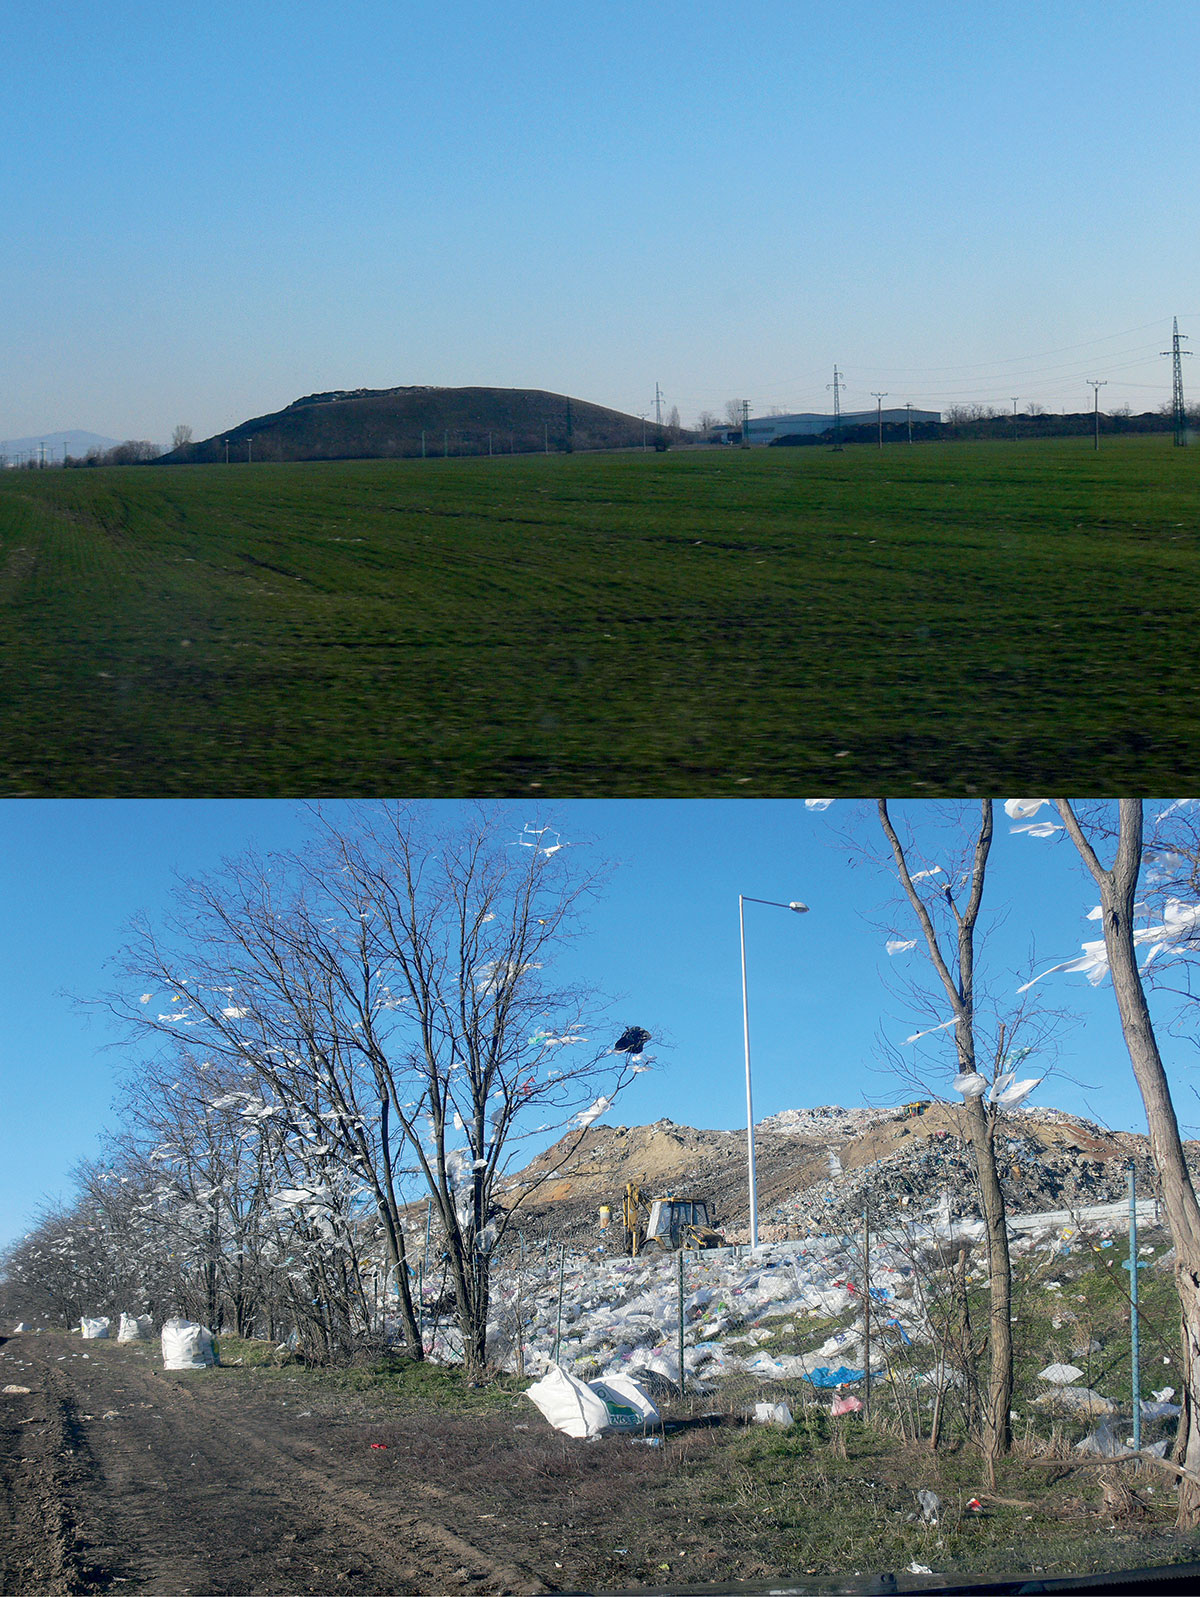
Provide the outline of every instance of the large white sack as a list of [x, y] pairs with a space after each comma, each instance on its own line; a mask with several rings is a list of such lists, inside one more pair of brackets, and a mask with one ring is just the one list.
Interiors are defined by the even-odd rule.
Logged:
[[121, 1312], [117, 1341], [123, 1343], [150, 1338], [153, 1333], [153, 1322], [150, 1316], [133, 1316]]
[[638, 1431], [659, 1422], [658, 1409], [644, 1389], [626, 1375], [613, 1374], [586, 1384], [556, 1366], [526, 1392], [551, 1425], [569, 1435], [581, 1439], [590, 1439], [610, 1431]]
[[164, 1368], [168, 1370], [195, 1370], [214, 1365], [216, 1361], [211, 1332], [204, 1326], [181, 1319], [171, 1319], [164, 1324], [161, 1337]]
[[15, 1326], [12, 1334], [21, 1334], [29, 1331], [30, 1327], [26, 1322], [22, 1321]]
[[658, 1425], [661, 1421], [659, 1411], [650, 1395], [632, 1378], [623, 1374], [610, 1374], [586, 1383], [605, 1401], [609, 1411], [610, 1430], [640, 1430], [649, 1425]]
[[526, 1393], [553, 1427], [573, 1437], [587, 1439], [601, 1434], [609, 1425], [609, 1410], [602, 1397], [583, 1382], [569, 1375], [558, 1366], [553, 1366], [545, 1376], [528, 1389]]
[[81, 1322], [81, 1332], [83, 1339], [107, 1339], [109, 1334], [110, 1321], [108, 1317], [100, 1317], [96, 1318], [82, 1317]]

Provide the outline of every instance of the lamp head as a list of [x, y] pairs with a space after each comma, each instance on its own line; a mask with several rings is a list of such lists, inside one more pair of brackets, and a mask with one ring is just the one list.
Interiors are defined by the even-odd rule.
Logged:
[[810, 907], [800, 901], [791, 901], [787, 907], [792, 911], [798, 913], [807, 913]]

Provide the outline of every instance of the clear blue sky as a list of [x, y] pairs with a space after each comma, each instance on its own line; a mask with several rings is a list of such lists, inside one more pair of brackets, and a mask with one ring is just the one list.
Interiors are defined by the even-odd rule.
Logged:
[[[815, 816], [796, 801], [585, 801], [555, 805], [564, 838], [619, 866], [573, 955], [576, 970], [619, 999], [619, 1020], [655, 1030], [658, 1068], [640, 1077], [608, 1120], [640, 1124], [662, 1117], [713, 1128], [745, 1124], [737, 894], [810, 903], [805, 917], [753, 904], [746, 909], [756, 1118], [790, 1107], [903, 1101], [912, 1090], [874, 1070], [876, 1033], [901, 1041], [923, 1017], [885, 991], [884, 978], [899, 974], [874, 923], [890, 889], [869, 868], [850, 869], [834, 835], [849, 806]], [[20, 1232], [38, 1200], [69, 1191], [65, 1173], [81, 1158], [95, 1156], [121, 1062], [104, 1023], [73, 1003], [113, 985], [105, 964], [121, 945], [123, 926], [135, 912], [163, 913], [175, 872], [197, 876], [253, 843], [263, 850], [299, 844], [310, 822], [299, 806], [277, 801], [7, 801], [0, 810], [0, 1002], [5, 1020], [0, 1036], [0, 1245]], [[1020, 967], [1034, 938], [1042, 965], [1072, 956], [1097, 928], [1083, 919], [1096, 897], [1069, 847], [1013, 836], [999, 815], [991, 901], [1013, 904], [995, 942], [996, 969]], [[1145, 1125], [1113, 1014], [1111, 991], [1065, 975], [1044, 983], [1048, 1002], [1077, 1007], [1081, 1023], [1062, 1043], [1061, 1070], [1091, 1085], [1085, 1091], [1061, 1076], [1031, 1100], [1094, 1116], [1121, 1130]], [[1200, 1120], [1189, 1091], [1195, 1049], [1167, 1038], [1183, 1122]], [[543, 820], [531, 806], [507, 808], [514, 824]], [[998, 986], [1007, 991], [1020, 979], [1003, 974]]]
[[325, 388], [411, 384], [542, 386], [637, 413], [652, 407], [656, 380], [686, 421], [735, 397], [791, 409], [825, 409], [834, 362], [846, 372], [848, 409], [872, 406], [871, 391], [934, 408], [965, 400], [1090, 409], [1089, 378], [1107, 379], [1103, 405], [1151, 409], [1170, 397], [1169, 318], [1200, 340], [1200, 218], [1193, 196], [1200, 11], [1181, 0], [1125, 8], [1056, 0], [1035, 7], [982, 0], [869, 0], [841, 8], [794, 0], [698, 6], [691, 0], [518, 0], [438, 6], [393, 0], [211, 0], [198, 7], [16, 0], [7, 8], [0, 68], [0, 208], [7, 242], [0, 264], [0, 440], [73, 427], [164, 442], [179, 421], [202, 437]]

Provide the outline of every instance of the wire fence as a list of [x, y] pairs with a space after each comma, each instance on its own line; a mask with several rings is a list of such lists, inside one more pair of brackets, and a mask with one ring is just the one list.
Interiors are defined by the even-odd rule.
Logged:
[[[488, 1353], [494, 1368], [530, 1380], [557, 1366], [581, 1380], [628, 1373], [649, 1390], [666, 1417], [716, 1413], [765, 1418], [782, 1403], [797, 1423], [845, 1424], [858, 1414], [911, 1440], [978, 1434], [986, 1385], [987, 1267], [979, 1223], [893, 1225], [870, 1233], [817, 1234], [792, 1242], [631, 1257], [546, 1239], [518, 1243], [492, 1261]], [[1122, 1248], [1128, 1213], [1116, 1204], [1097, 1217], [1067, 1211], [1011, 1232], [1016, 1381], [1013, 1430], [1075, 1443], [1117, 1429], [1124, 1440], [1133, 1416], [1129, 1274]], [[1150, 1387], [1156, 1368], [1168, 1388], [1178, 1349], [1178, 1311], [1171, 1270], [1158, 1269], [1140, 1308], [1140, 1366]], [[422, 1281], [421, 1314], [426, 1353], [440, 1361], [458, 1362], [462, 1347], [443, 1285], [431, 1270]], [[1151, 1204], [1138, 1206], [1144, 1237], [1142, 1268], [1161, 1263], [1168, 1252]], [[1173, 1417], [1169, 1399], [1157, 1394], [1141, 1407], [1146, 1438], [1161, 1440]], [[1058, 1364], [1076, 1372], [1057, 1384], [1041, 1372]]]

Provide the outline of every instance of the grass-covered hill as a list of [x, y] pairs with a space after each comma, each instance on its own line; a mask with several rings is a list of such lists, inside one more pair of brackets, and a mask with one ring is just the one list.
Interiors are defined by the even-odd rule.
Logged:
[[399, 387], [394, 389], [341, 391], [305, 396], [278, 413], [248, 420], [234, 428], [161, 457], [163, 464], [225, 462], [227, 449], [229, 461], [286, 461], [478, 455], [639, 447], [655, 430], [646, 428], [641, 419], [563, 395], [537, 390], [486, 388]]

